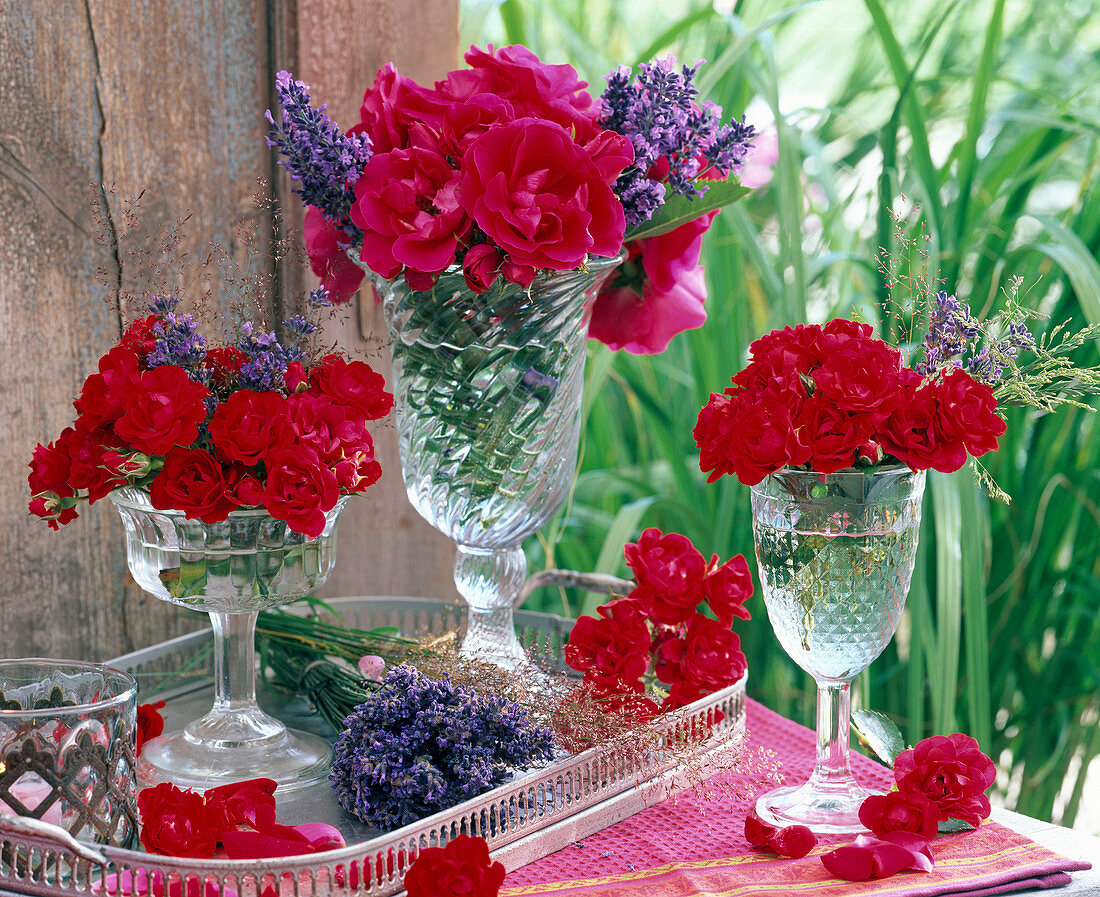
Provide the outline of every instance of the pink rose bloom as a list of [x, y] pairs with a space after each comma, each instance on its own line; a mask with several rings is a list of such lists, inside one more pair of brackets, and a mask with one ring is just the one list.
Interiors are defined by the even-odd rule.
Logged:
[[582, 264], [587, 254], [611, 256], [619, 251], [625, 230], [624, 210], [591, 156], [559, 124], [527, 117], [483, 133], [467, 150], [462, 161], [461, 203], [494, 244], [509, 254], [512, 262], [538, 269], [571, 270]]
[[491, 94], [476, 94], [464, 102], [454, 104], [447, 109], [443, 119], [441, 139], [445, 154], [454, 158], [460, 158], [471, 143], [492, 127], [515, 120], [516, 116], [513, 108], [510, 103], [498, 96]]
[[[683, 331], [701, 326], [706, 320], [704, 305], [707, 295], [703, 268], [699, 264], [702, 236], [709, 228], [716, 212], [711, 212], [687, 223], [666, 234], [636, 241], [631, 247], [631, 257], [621, 270], [626, 276], [616, 275], [609, 287], [600, 293], [594, 306], [589, 334], [615, 350], [623, 349], [634, 354], [658, 354], [664, 351], [672, 337]], [[631, 262], [634, 266], [633, 276], [629, 273]], [[640, 259], [641, 271], [636, 267]]]
[[460, 173], [442, 156], [427, 149], [413, 148], [372, 155], [355, 187], [356, 200], [350, 211], [351, 220], [363, 231], [362, 261], [383, 277], [395, 277], [406, 265], [419, 272], [432, 273], [444, 271], [455, 259], [459, 239], [469, 231], [470, 223], [457, 197]]
[[463, 273], [467, 286], [476, 293], [481, 293], [493, 284], [501, 273], [503, 258], [499, 251], [488, 244], [477, 244], [469, 249], [466, 253], [463, 262]]
[[507, 100], [514, 108], [517, 117], [529, 116], [556, 123], [577, 134], [578, 140], [584, 142], [598, 129], [595, 123], [599, 111], [592, 96], [586, 91], [587, 83], [579, 79], [576, 70], [568, 64], [553, 65], [544, 63], [526, 47], [515, 45], [495, 50], [490, 46], [486, 51], [473, 46], [463, 57], [471, 68], [450, 73], [445, 81], [437, 84], [438, 91], [449, 100], [464, 100], [478, 93], [492, 93]]
[[364, 272], [346, 254], [347, 237], [315, 207], [307, 206], [304, 222], [304, 237], [312, 271], [320, 279], [323, 286], [327, 289], [334, 304], [341, 304], [349, 300], [358, 290], [365, 276]]
[[404, 149], [413, 144], [431, 146], [436, 142], [428, 135], [439, 132], [445, 111], [451, 104], [435, 90], [422, 87], [412, 80], [401, 76], [392, 63], [386, 63], [377, 73], [372, 87], [366, 91], [360, 112], [361, 120], [359, 125], [350, 130], [354, 133], [366, 133], [370, 138], [374, 154], [387, 153], [395, 149]]

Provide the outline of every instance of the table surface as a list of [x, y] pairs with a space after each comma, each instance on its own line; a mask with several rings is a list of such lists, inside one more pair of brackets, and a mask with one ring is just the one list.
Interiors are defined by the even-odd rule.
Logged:
[[995, 808], [992, 814], [992, 819], [1030, 838], [1066, 858], [1091, 862], [1093, 869], [1072, 873], [1073, 882], [1066, 887], [1049, 892], [1033, 889], [1017, 892], [1021, 894], [1049, 893], [1069, 897], [1100, 897], [1100, 839], [1083, 833], [1029, 817], [1005, 809]]

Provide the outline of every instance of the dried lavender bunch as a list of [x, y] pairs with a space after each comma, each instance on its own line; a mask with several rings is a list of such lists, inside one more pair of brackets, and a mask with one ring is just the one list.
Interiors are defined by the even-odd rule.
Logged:
[[314, 107], [310, 101], [309, 88], [286, 71], [280, 71], [276, 77], [276, 90], [282, 110], [278, 122], [269, 109], [265, 114], [272, 127], [266, 139], [269, 147], [278, 150], [285, 158], [279, 162], [299, 186], [294, 189], [306, 204], [314, 206], [339, 227], [349, 226], [348, 212], [354, 199], [353, 186], [371, 155], [370, 143], [366, 135], [345, 135], [326, 113], [326, 106]]
[[714, 168], [721, 177], [737, 170], [744, 160], [754, 133], [753, 127], [736, 120], [722, 124], [720, 107], [710, 102], [697, 103], [698, 90], [693, 81], [699, 65], [677, 69], [673, 56], [640, 65], [636, 77], [625, 65], [614, 70], [607, 76], [608, 86], [601, 97], [603, 112], [599, 122], [601, 127], [627, 136], [635, 148], [635, 161], [618, 179], [615, 190], [623, 203], [627, 227], [649, 220], [666, 200], [665, 183], [649, 178], [653, 168], [662, 171], [667, 164], [667, 185], [676, 193], [695, 199], [708, 189], [694, 180]]
[[340, 806], [365, 822], [384, 829], [396, 828], [480, 794], [505, 781], [510, 768], [523, 768], [553, 759], [550, 730], [532, 725], [526, 709], [500, 696], [482, 696], [468, 688], [454, 685], [447, 676], [434, 681], [412, 667], [401, 665], [391, 669], [371, 698], [354, 709], [335, 745], [335, 758], [330, 779]]

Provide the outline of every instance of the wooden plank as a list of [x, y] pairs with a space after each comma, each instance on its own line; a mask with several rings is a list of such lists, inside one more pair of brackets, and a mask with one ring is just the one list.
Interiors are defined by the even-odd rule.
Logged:
[[[310, 85], [315, 102], [328, 104], [330, 114], [345, 128], [357, 122], [363, 95], [381, 64], [392, 60], [402, 73], [428, 85], [458, 64], [458, 0], [408, 0], [383, 3], [358, 0], [298, 0], [298, 77]], [[408, 501], [400, 472], [395, 428], [391, 420], [371, 429], [384, 476], [364, 497], [353, 499], [340, 524], [340, 559], [323, 595], [404, 595], [458, 599], [452, 576], [454, 545], [423, 521]], [[368, 287], [353, 300], [352, 311], [325, 330], [328, 337], [371, 363], [391, 380], [384, 321]]]

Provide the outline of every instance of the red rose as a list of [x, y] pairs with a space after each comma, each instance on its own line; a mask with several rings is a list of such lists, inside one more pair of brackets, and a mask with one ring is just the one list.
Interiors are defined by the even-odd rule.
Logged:
[[338, 483], [333, 472], [323, 464], [314, 451], [306, 447], [276, 449], [266, 457], [267, 481], [262, 497], [262, 505], [272, 516], [285, 521], [292, 530], [314, 538], [324, 531], [326, 523], [326, 513], [335, 506], [339, 497]]
[[229, 783], [209, 789], [204, 794], [207, 815], [218, 834], [236, 829], [240, 825], [247, 824], [259, 829], [274, 821], [276, 809], [275, 792], [277, 784], [273, 779], [257, 778], [249, 780]]
[[825, 357], [822, 350], [823, 330], [819, 325], [798, 324], [794, 327], [789, 327], [766, 334], [750, 344], [750, 353], [754, 363], [733, 378], [734, 383], [744, 386], [752, 386], [751, 380], [754, 374], [770, 375], [775, 372], [790, 371], [806, 374], [822, 363]]
[[320, 210], [313, 206], [307, 206], [303, 226], [305, 243], [311, 269], [328, 291], [331, 302], [337, 305], [345, 303], [353, 297], [359, 289], [366, 273], [349, 258], [346, 251], [349, 239], [342, 231], [324, 217]]
[[930, 839], [938, 833], [940, 814], [938, 806], [921, 794], [901, 791], [892, 791], [883, 795], [872, 795], [864, 800], [859, 809], [859, 820], [868, 829], [880, 837], [890, 831], [904, 831], [919, 834]]
[[362, 441], [354, 450], [346, 449], [346, 458], [337, 462], [333, 468], [340, 490], [345, 493], [362, 492], [381, 478], [381, 466], [374, 458], [373, 443], [369, 433], [364, 432]]
[[261, 504], [263, 489], [263, 485], [257, 477], [246, 467], [240, 464], [234, 464], [224, 470], [226, 497], [239, 507], [255, 507]]
[[882, 341], [874, 339], [849, 339], [838, 351], [832, 352], [812, 374], [815, 385], [814, 397], [824, 401], [844, 411], [866, 414], [873, 420], [882, 420], [896, 405], [902, 361], [900, 352]]
[[492, 285], [500, 275], [503, 262], [503, 257], [497, 249], [487, 244], [477, 244], [467, 251], [463, 261], [463, 273], [467, 286], [473, 291], [479, 294]]
[[347, 361], [338, 355], [330, 355], [323, 358], [319, 367], [312, 370], [310, 378], [311, 391], [328, 397], [338, 404], [348, 406], [368, 420], [375, 420], [383, 417], [393, 408], [393, 395], [385, 389], [385, 379], [368, 364], [360, 361]]
[[993, 762], [980, 749], [976, 740], [969, 736], [957, 733], [946, 737], [936, 736], [924, 739], [913, 748], [900, 753], [895, 760], [894, 772], [899, 791], [922, 795], [938, 806], [941, 820], [957, 818], [977, 827], [990, 813], [990, 802], [984, 793], [995, 781], [996, 771]]
[[126, 479], [115, 470], [122, 461], [121, 456], [111, 450], [117, 447], [118, 441], [108, 429], [89, 430], [79, 419], [75, 429], [67, 429], [62, 435], [70, 462], [68, 483], [75, 490], [87, 490], [89, 504], [96, 502], [116, 487], [125, 483]]
[[403, 878], [407, 897], [496, 897], [505, 877], [505, 868], [500, 862], [492, 862], [486, 841], [463, 834], [449, 841], [445, 847], [431, 847], [420, 850]]
[[180, 857], [205, 858], [213, 856], [217, 845], [218, 835], [206, 810], [203, 797], [189, 789], [184, 791], [169, 783], [161, 783], [154, 787], [141, 790], [136, 801], [141, 821], [140, 841], [147, 852]]
[[135, 320], [126, 328], [118, 344], [134, 352], [142, 363], [155, 348], [156, 339], [154, 333], [155, 326], [160, 319], [158, 315], [154, 313]]
[[84, 382], [81, 394], [74, 404], [86, 426], [90, 429], [113, 423], [124, 413], [123, 405], [125, 397], [137, 389], [140, 377], [138, 356], [132, 348], [121, 345], [110, 350], [100, 358], [98, 363], [99, 373], [90, 375]]
[[976, 457], [997, 449], [999, 437], [1006, 433], [1007, 423], [996, 413], [997, 403], [989, 386], [975, 380], [963, 370], [954, 369], [943, 376], [942, 381], [938, 384], [937, 395], [943, 431], [962, 440], [969, 454]]
[[355, 202], [350, 211], [351, 220], [364, 232], [360, 259], [382, 277], [394, 277], [405, 266], [423, 273], [441, 272], [454, 262], [459, 240], [469, 231], [470, 222], [458, 196], [460, 174], [441, 154], [417, 147], [372, 155], [355, 186]]
[[285, 431], [278, 447], [308, 446], [314, 450], [324, 465], [332, 467], [349, 459], [357, 464], [361, 461], [374, 461], [373, 442], [364, 422], [350, 406], [336, 403], [330, 397], [309, 392], [293, 394], [288, 401], [288, 420]]
[[693, 434], [700, 451], [700, 469], [711, 472], [707, 482], [713, 482], [726, 473], [734, 473], [744, 485], [754, 485], [784, 466], [797, 466], [808, 462], [812, 453], [793, 421], [788, 407], [769, 396], [757, 396], [746, 390], [736, 390], [732, 396], [712, 395], [700, 414]]
[[207, 450], [178, 448], [171, 449], [165, 458], [163, 467], [152, 480], [149, 489], [151, 503], [156, 509], [183, 511], [187, 519], [198, 519], [210, 524], [224, 520], [239, 505], [228, 494], [222, 465]]
[[656, 670], [659, 679], [671, 686], [669, 697], [661, 709], [681, 707], [732, 684], [739, 680], [747, 668], [747, 661], [741, 650], [739, 637], [725, 625], [697, 613], [691, 620], [683, 637], [667, 639], [660, 645]]
[[235, 384], [243, 366], [248, 360], [248, 356], [241, 350], [234, 346], [219, 346], [208, 349], [204, 361], [204, 365], [210, 373], [211, 382], [216, 389], [228, 389]]
[[161, 700], [154, 703], [144, 703], [138, 705], [136, 719], [136, 754], [140, 756], [144, 743], [162, 734], [165, 724], [164, 718], [159, 711], [166, 706], [165, 701]]
[[944, 430], [936, 385], [929, 381], [920, 381], [918, 386], [912, 383], [903, 385], [899, 395], [899, 403], [892, 413], [878, 428], [877, 436], [883, 450], [897, 458], [914, 470], [924, 470], [931, 468], [947, 473], [960, 469], [967, 460], [966, 448], [961, 438]]
[[809, 448], [810, 454], [809, 462], [813, 470], [827, 474], [853, 466], [859, 451], [873, 441], [875, 431], [873, 415], [862, 413], [851, 413], [841, 409], [831, 400], [816, 393], [804, 403], [794, 425], [799, 428], [800, 438]]
[[739, 554], [719, 567], [717, 555], [713, 557], [709, 566], [709, 571], [703, 581], [703, 590], [711, 609], [722, 623], [729, 625], [734, 617], [746, 620], [751, 619], [751, 615], [743, 606], [745, 601], [752, 596], [754, 589], [750, 571], [745, 557]]
[[704, 305], [707, 295], [704, 270], [699, 264], [702, 237], [717, 213], [713, 212], [691, 221], [665, 234], [631, 243], [631, 262], [635, 271], [639, 260], [642, 268], [633, 280], [622, 275], [625, 266], [616, 273], [609, 286], [598, 295], [593, 309], [589, 335], [616, 350], [623, 349], [634, 354], [659, 354], [665, 350], [671, 338], [682, 331], [702, 326], [706, 319]]
[[300, 361], [293, 361], [288, 364], [286, 372], [284, 376], [284, 383], [289, 393], [295, 393], [308, 389], [309, 383], [309, 375], [304, 366]]
[[690, 618], [703, 598], [703, 582], [707, 572], [707, 561], [686, 536], [676, 533], [664, 534], [656, 528], [649, 528], [642, 533], [637, 543], [626, 543], [624, 550], [627, 565], [633, 572], [638, 586], [631, 595], [643, 602], [656, 622], [671, 625], [679, 624]]
[[630, 599], [620, 599], [597, 608], [601, 617], [580, 616], [574, 625], [564, 649], [565, 662], [573, 669], [584, 673], [584, 682], [600, 695], [619, 694], [644, 691], [641, 680], [646, 670], [651, 643], [649, 630], [642, 610], [638, 604]]
[[463, 156], [460, 198], [464, 208], [495, 244], [509, 255], [511, 262], [540, 269], [571, 270], [583, 263], [587, 254], [613, 257], [621, 248], [625, 227], [623, 208], [589, 154], [560, 126], [542, 119], [523, 118], [484, 133], [473, 142]]
[[29, 466], [31, 471], [28, 477], [28, 486], [32, 494], [50, 491], [63, 495], [74, 495], [75, 491], [69, 482], [72, 461], [68, 450], [75, 437], [75, 430], [70, 427], [62, 431], [58, 438], [47, 446], [39, 444], [35, 447]]
[[115, 423], [116, 434], [135, 448], [147, 454], [164, 455], [174, 446], [189, 446], [198, 438], [198, 426], [206, 420], [207, 412], [205, 401], [211, 394], [206, 387], [189, 379], [183, 369], [174, 365], [165, 365], [143, 372], [138, 383], [124, 395], [123, 404], [124, 415]]
[[210, 437], [221, 458], [231, 461], [237, 461], [250, 466], [256, 464], [262, 457], [281, 437], [288, 425], [289, 409], [288, 400], [279, 393], [271, 391], [241, 390], [233, 393], [218, 405], [209, 422]]

